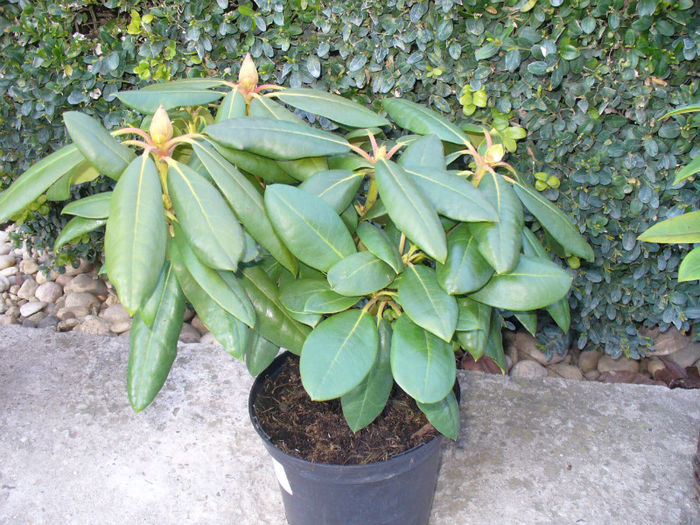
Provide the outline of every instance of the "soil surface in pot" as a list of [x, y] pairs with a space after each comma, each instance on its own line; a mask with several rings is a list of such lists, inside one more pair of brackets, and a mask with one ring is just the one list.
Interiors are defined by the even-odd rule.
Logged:
[[385, 409], [373, 423], [354, 434], [343, 417], [340, 400], [320, 402], [312, 401], [301, 384], [298, 356], [290, 356], [277, 376], [266, 382], [254, 405], [255, 412], [260, 424], [276, 446], [285, 452], [300, 458], [318, 463], [352, 465], [373, 463], [386, 460], [400, 453], [433, 439], [438, 433], [418, 408], [414, 400], [395, 385]]

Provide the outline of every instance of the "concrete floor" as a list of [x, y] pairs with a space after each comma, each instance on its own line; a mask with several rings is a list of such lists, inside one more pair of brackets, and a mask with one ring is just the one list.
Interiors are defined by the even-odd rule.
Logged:
[[[247, 394], [252, 381], [244, 367], [220, 349], [198, 344], [182, 345], [170, 378], [154, 404], [136, 416], [128, 406], [125, 390], [128, 339], [0, 326], [0, 524], [103, 524], [284, 524], [284, 513], [272, 465], [247, 416]], [[700, 509], [692, 488], [691, 462], [700, 429], [700, 391], [667, 390], [661, 387], [573, 382], [549, 378], [528, 382], [470, 372], [459, 372], [462, 389], [462, 430], [459, 441], [446, 446], [430, 525], [586, 524], [656, 525], [661, 524], [700, 525]]]

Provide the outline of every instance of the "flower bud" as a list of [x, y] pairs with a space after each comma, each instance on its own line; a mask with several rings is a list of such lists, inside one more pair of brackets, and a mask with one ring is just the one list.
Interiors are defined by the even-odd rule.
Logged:
[[173, 137], [173, 127], [168, 115], [163, 105], [160, 105], [153, 116], [151, 122], [149, 129], [149, 132], [152, 139], [157, 145], [161, 146]]
[[247, 54], [243, 61], [239, 74], [238, 83], [245, 91], [250, 92], [254, 91], [258, 82], [258, 73], [250, 54]]
[[502, 144], [495, 144], [490, 146], [486, 152], [485, 158], [488, 164], [500, 162], [504, 156], [505, 152]]

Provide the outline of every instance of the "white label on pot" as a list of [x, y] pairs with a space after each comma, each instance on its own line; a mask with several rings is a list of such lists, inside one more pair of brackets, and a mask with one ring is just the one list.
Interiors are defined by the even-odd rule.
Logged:
[[272, 458], [274, 470], [279, 483], [282, 488], [291, 495], [294, 495], [288, 479], [286, 473], [282, 464]]

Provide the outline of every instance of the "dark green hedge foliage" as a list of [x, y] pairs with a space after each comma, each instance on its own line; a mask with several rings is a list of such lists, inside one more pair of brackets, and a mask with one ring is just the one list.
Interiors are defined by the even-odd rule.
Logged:
[[[596, 263], [583, 265], [572, 294], [573, 324], [580, 347], [604, 346], [608, 354], [637, 353], [647, 341], [638, 334], [641, 325], [688, 329], [700, 315], [698, 283], [678, 284], [675, 280], [679, 260], [690, 248], [639, 243], [635, 237], [654, 222], [698, 207], [698, 182], [692, 179], [672, 188], [674, 170], [699, 153], [696, 124], [686, 116], [658, 120], [669, 109], [698, 100], [699, 11], [692, 0], [441, 0], [436, 2], [407, 0], [324, 2], [311, 0], [238, 2], [203, 0], [161, 2], [116, 0], [35, 2], [11, 0], [0, 5], [0, 96], [0, 162], [5, 185], [27, 166], [65, 141], [61, 112], [79, 106], [100, 117], [109, 128], [129, 115], [114, 99], [114, 92], [157, 79], [211, 75], [235, 76], [240, 57], [249, 50], [258, 62], [262, 80], [293, 86], [316, 85], [368, 102], [380, 96], [403, 95], [474, 123], [506, 121], [527, 128], [528, 136], [508, 159], [526, 173], [544, 171], [561, 179], [561, 187], [544, 191], [578, 223], [596, 249]], [[458, 98], [465, 84], [488, 95], [488, 105], [465, 118]], [[30, 220], [27, 225], [40, 242], [50, 242], [61, 219], [55, 212], [46, 219]]]

